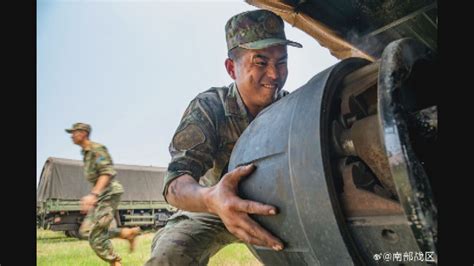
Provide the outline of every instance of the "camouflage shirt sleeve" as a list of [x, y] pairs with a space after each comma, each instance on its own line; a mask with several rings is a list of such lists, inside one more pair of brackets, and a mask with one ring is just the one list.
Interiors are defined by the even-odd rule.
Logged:
[[164, 182], [163, 194], [166, 200], [166, 194], [169, 184], [176, 178], [187, 173], [197, 181], [213, 166], [213, 161], [216, 153], [218, 140], [217, 139], [214, 108], [217, 108], [207, 100], [198, 97], [193, 100], [187, 108], [173, 137], [169, 147], [169, 151], [172, 157]]
[[97, 174], [100, 176], [103, 175], [109, 175], [112, 177], [116, 176], [116, 172], [113, 167], [113, 163], [110, 155], [107, 150], [108, 149], [104, 146], [101, 147], [96, 149], [95, 148], [93, 157], [96, 167]]

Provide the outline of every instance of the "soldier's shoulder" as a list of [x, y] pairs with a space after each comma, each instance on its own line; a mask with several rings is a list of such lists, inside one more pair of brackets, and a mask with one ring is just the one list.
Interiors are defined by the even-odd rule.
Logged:
[[208, 113], [220, 113], [224, 110], [224, 106], [225, 100], [229, 91], [229, 88], [224, 86], [225, 87], [213, 87], [205, 91], [200, 93], [193, 99], [194, 105], [199, 106], [200, 109], [204, 109]]
[[107, 150], [106, 146], [100, 143], [94, 142], [91, 141], [91, 150], [96, 151], [103, 150]]
[[199, 93], [196, 97], [196, 99], [197, 99], [209, 102], [222, 102], [229, 90], [229, 87], [225, 86], [221, 87], [213, 87], [203, 92]]

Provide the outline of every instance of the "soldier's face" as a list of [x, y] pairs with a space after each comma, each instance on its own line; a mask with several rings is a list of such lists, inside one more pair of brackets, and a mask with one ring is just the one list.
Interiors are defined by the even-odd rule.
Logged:
[[82, 143], [87, 137], [87, 132], [82, 130], [75, 130], [74, 132], [73, 130], [71, 137], [73, 141], [74, 144], [78, 144], [78, 145]]
[[245, 50], [237, 61], [234, 62], [235, 76], [235, 80], [240, 93], [243, 98], [246, 105], [253, 105], [262, 108], [266, 107], [274, 101], [278, 93], [284, 85], [288, 76], [287, 61], [287, 49], [286, 45], [279, 45], [259, 50]]

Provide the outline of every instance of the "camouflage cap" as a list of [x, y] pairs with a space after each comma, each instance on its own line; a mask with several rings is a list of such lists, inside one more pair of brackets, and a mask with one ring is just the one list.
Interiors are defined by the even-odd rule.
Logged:
[[299, 43], [295, 42], [286, 39], [284, 28], [284, 22], [279, 16], [272, 12], [267, 10], [254, 10], [238, 14], [229, 19], [225, 26], [227, 47], [229, 51], [235, 47], [239, 47], [247, 49], [262, 49], [276, 45], [289, 45], [300, 48], [303, 46]]
[[91, 131], [91, 126], [87, 124], [83, 123], [76, 123], [71, 127], [73, 128], [67, 129], [64, 130], [68, 133], [71, 133], [76, 130], [82, 130], [86, 131], [90, 133]]

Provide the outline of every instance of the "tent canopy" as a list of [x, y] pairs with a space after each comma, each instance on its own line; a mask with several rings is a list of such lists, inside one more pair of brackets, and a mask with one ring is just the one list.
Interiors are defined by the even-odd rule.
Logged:
[[[49, 157], [44, 165], [37, 190], [37, 202], [43, 202], [49, 199], [74, 200], [78, 200], [89, 193], [91, 189], [91, 183], [86, 180], [83, 173], [83, 161]], [[120, 200], [127, 201], [164, 201], [161, 191], [163, 187], [163, 179], [166, 172], [166, 167], [161, 167], [141, 166], [131, 165], [115, 164], [114, 167], [117, 172], [115, 179], [119, 181], [123, 186], [125, 191]]]

